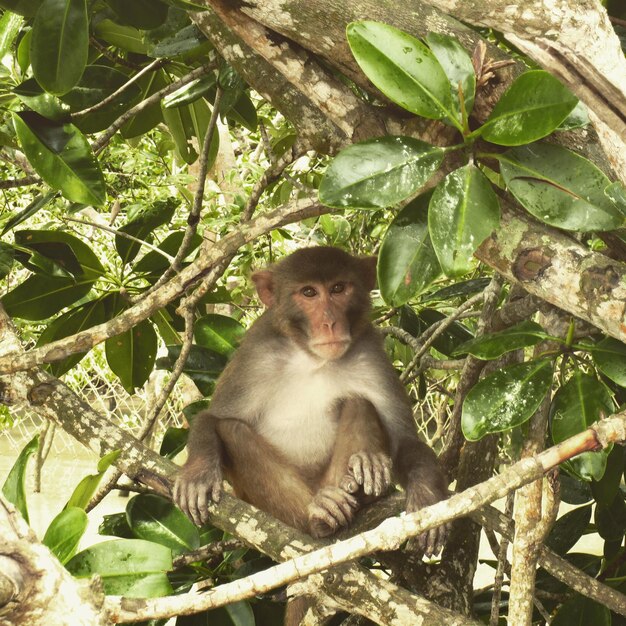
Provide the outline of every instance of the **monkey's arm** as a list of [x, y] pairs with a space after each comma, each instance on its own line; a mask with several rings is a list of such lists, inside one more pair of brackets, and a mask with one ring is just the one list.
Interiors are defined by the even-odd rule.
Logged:
[[196, 416], [191, 427], [187, 444], [188, 452], [188, 459], [184, 466], [180, 468], [175, 480], [173, 492], [174, 502], [198, 525], [205, 523], [207, 516], [207, 507], [210, 500], [218, 502], [221, 495], [223, 476], [222, 468], [223, 462], [223, 446], [217, 434], [216, 427], [216, 418], [208, 412], [202, 412]]
[[[415, 436], [401, 439], [395, 459], [394, 469], [398, 479], [406, 493], [406, 503], [405, 507], [407, 512], [414, 512], [447, 498], [447, 480], [432, 449]], [[426, 532], [418, 537], [419, 546], [428, 557], [438, 553], [443, 547], [449, 530], [447, 525], [441, 525]]]

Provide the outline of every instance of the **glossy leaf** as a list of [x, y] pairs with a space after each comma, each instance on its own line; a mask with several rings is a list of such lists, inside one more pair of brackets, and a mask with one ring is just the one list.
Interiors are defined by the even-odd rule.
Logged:
[[456, 349], [452, 356], [468, 353], [481, 359], [486, 360], [496, 359], [506, 353], [515, 350], [535, 345], [548, 336], [539, 324], [532, 321], [527, 320], [503, 331], [481, 336], [463, 344]]
[[566, 554], [578, 541], [586, 530], [591, 518], [591, 505], [580, 507], [569, 512], [564, 515], [557, 520], [551, 530], [545, 542], [548, 547], [560, 555]]
[[468, 117], [471, 113], [474, 102], [476, 86], [476, 78], [471, 58], [455, 37], [433, 32], [429, 32], [425, 38], [426, 42], [439, 62], [449, 80], [452, 100], [455, 104], [457, 118], [462, 121], [459, 95], [459, 85], [462, 91], [465, 111]]
[[[102, 65], [88, 65], [85, 70], [78, 84], [60, 99], [67, 104], [72, 112], [82, 111], [98, 104], [128, 82], [129, 77], [121, 71]], [[131, 84], [119, 95], [103, 107], [86, 115], [75, 118], [74, 123], [83, 133], [94, 133], [105, 129], [130, 107], [139, 97], [141, 93], [140, 87], [136, 84]]]
[[463, 404], [461, 421], [464, 435], [467, 439], [473, 441], [481, 439], [484, 435], [508, 430], [525, 422], [535, 413], [549, 390], [552, 380], [552, 363], [548, 358], [505, 367], [487, 376], [475, 385], [468, 394]]
[[48, 527], [44, 536], [42, 543], [48, 547], [63, 565], [76, 554], [80, 541], [86, 530], [88, 525], [88, 516], [82, 508], [74, 507], [64, 509], [54, 518]]
[[[126, 139], [137, 137], [146, 133], [163, 121], [162, 111], [160, 103], [156, 102], [140, 112], [125, 124], [120, 130], [121, 135]], [[144, 100], [166, 86], [167, 82], [163, 70], [142, 77], [138, 82], [141, 91], [140, 100]]]
[[178, 156], [189, 165], [197, 159], [198, 155], [193, 146], [191, 130], [191, 119], [189, 113], [188, 107], [182, 107], [180, 108], [162, 109], [163, 118], [168, 128], [176, 146]]
[[609, 507], [613, 502], [620, 489], [620, 483], [625, 467], [625, 451], [623, 446], [614, 446], [608, 455], [606, 468], [603, 477], [598, 481], [592, 481], [591, 485], [591, 489], [594, 498], [599, 505]]
[[[145, 239], [152, 234], [157, 227], [170, 222], [174, 214], [177, 204], [174, 199], [154, 201], [151, 205], [143, 206], [136, 205], [127, 209], [128, 217], [127, 223], [118, 230], [139, 239]], [[139, 243], [125, 238], [116, 234], [115, 245], [118, 254], [124, 263], [129, 263], [135, 258], [141, 247]]]
[[599, 535], [606, 542], [615, 542], [620, 545], [624, 537], [626, 526], [626, 504], [622, 493], [619, 491], [610, 504], [598, 503], [595, 509], [594, 516], [594, 522]]
[[14, 235], [16, 243], [37, 252], [41, 255], [57, 263], [76, 278], [82, 277], [94, 281], [103, 275], [105, 271], [98, 258], [88, 245], [77, 237], [67, 232], [59, 230], [28, 230], [16, 231]]
[[87, 63], [89, 43], [89, 23], [87, 13], [86, 0], [44, 0], [35, 17], [31, 45], [31, 63], [36, 80], [48, 93], [63, 94], [69, 91], [80, 79]]
[[139, 29], [144, 30], [154, 29], [164, 23], [167, 17], [168, 10], [167, 5], [157, 0], [132, 0], [132, 3], [125, 0], [106, 0], [106, 3], [110, 6], [120, 19], [124, 23]]
[[172, 589], [166, 574], [173, 567], [170, 548], [147, 541], [136, 539], [119, 539], [96, 544], [74, 556], [65, 566], [76, 578], [88, 578], [95, 574], [100, 574], [106, 595], [121, 595], [132, 598], [156, 597], [172, 594]]
[[[213, 392], [215, 381], [226, 365], [226, 357], [201, 346], [193, 345], [184, 367], [183, 372], [192, 379], [202, 394], [209, 397]], [[181, 345], [167, 345], [168, 356], [163, 358], [158, 359], [156, 364], [159, 369], [171, 369], [180, 353]]]
[[208, 41], [202, 32], [194, 23], [185, 27], [172, 36], [163, 39], [153, 47], [149, 55], [156, 58], [166, 57], [170, 58], [179, 56], [194, 52], [205, 48], [208, 50], [210, 47]]
[[349, 24], [347, 28], [347, 39], [355, 59], [365, 74], [377, 88], [391, 100], [407, 110], [426, 118], [435, 119], [445, 118], [457, 123], [450, 91], [449, 81], [432, 51], [419, 40], [392, 26], [374, 21], [362, 21]]
[[98, 534], [113, 536], [126, 539], [133, 539], [134, 537], [132, 531], [128, 525], [125, 512], [103, 515], [103, 520], [98, 528]]
[[225, 356], [232, 354], [245, 334], [245, 327], [233, 318], [217, 314], [209, 314], [197, 320], [194, 326], [194, 337], [197, 344]]
[[497, 103], [485, 124], [475, 132], [488, 141], [505, 146], [517, 146], [535, 141], [548, 135], [558, 128], [577, 104], [577, 98], [552, 75], [542, 70], [532, 70], [520, 75], [510, 86]]
[[611, 626], [611, 614], [608, 608], [584, 596], [576, 595], [560, 606], [553, 618], [550, 626]]
[[[138, 261], [133, 265], [133, 270], [138, 273], [146, 273], [155, 274], [164, 272], [170, 266], [171, 262], [167, 257], [153, 250], [148, 252]], [[184, 231], [170, 233], [158, 247], [161, 250], [171, 257], [176, 256], [184, 237]], [[202, 241], [202, 235], [196, 234], [192, 239], [189, 248], [188, 254], [190, 254], [199, 247]]]
[[136, 388], [141, 388], [147, 380], [154, 366], [157, 349], [157, 335], [150, 321], [144, 320], [128, 331], [117, 336], [106, 339], [105, 348], [107, 362], [112, 371], [118, 376], [122, 385], [128, 393], [133, 394]]
[[[556, 444], [587, 429], [590, 425], [599, 419], [601, 414], [610, 415], [614, 410], [614, 403], [607, 388], [595, 377], [577, 371], [557, 392], [554, 396], [550, 410], [550, 429], [552, 440]], [[593, 452], [585, 452], [571, 459], [566, 463], [566, 467], [585, 480], [600, 480], [604, 474], [608, 453], [607, 449]]]
[[508, 188], [516, 198], [532, 215], [549, 224], [563, 229], [588, 231], [616, 229], [624, 222], [624, 217], [604, 192], [610, 181], [596, 166], [583, 157], [560, 146], [552, 144], [536, 144], [510, 150], [499, 157], [502, 175]]
[[429, 287], [441, 274], [441, 269], [430, 240], [428, 229], [428, 204], [431, 194], [427, 193], [418, 197], [401, 210], [389, 226], [383, 240], [379, 254], [377, 270], [379, 285], [383, 299], [391, 306], [400, 306]]
[[12, 268], [15, 254], [14, 246], [0, 241], [0, 280], [6, 277]]
[[2, 8], [13, 13], [28, 17], [34, 16], [44, 0], [0, 0], [0, 8]]
[[[405, 305], [400, 310], [399, 324], [401, 328], [416, 337], [420, 336], [424, 331], [434, 324], [446, 318], [446, 315], [434, 309], [426, 308], [422, 309], [416, 314], [411, 307]], [[458, 322], [454, 322], [440, 335], [435, 340], [433, 344], [438, 351], [449, 357], [455, 349], [461, 344], [473, 338], [473, 334], [462, 324]]]
[[56, 192], [48, 192], [50, 193], [37, 195], [34, 199], [25, 209], [18, 213], [6, 222], [0, 235], [4, 235], [10, 230], [35, 214], [49, 203], [57, 194]]
[[[37, 342], [38, 347], [77, 333], [81, 331], [107, 321], [105, 305], [102, 299], [96, 299], [65, 312], [45, 327]], [[77, 364], [88, 353], [82, 352], [49, 364], [50, 372], [57, 377], [61, 376]]]
[[340, 245], [346, 243], [351, 235], [352, 229], [349, 220], [340, 215], [325, 214], [319, 217], [319, 223], [328, 241], [326, 242], [330, 245]]
[[39, 435], [37, 435], [24, 446], [6, 478], [2, 488], [2, 492], [5, 498], [17, 508], [24, 520], [28, 523], [29, 519], [25, 490], [25, 483], [26, 469], [29, 458], [36, 452], [39, 444]]
[[122, 451], [118, 450], [114, 450], [101, 458], [98, 463], [97, 469], [97, 473], [86, 476], [81, 480], [74, 490], [65, 506], [66, 509], [71, 508], [75, 508], [86, 509], [91, 499], [95, 493], [107, 469], [118, 459]]
[[185, 447], [188, 439], [189, 429], [185, 428], [169, 427], [164, 433], [159, 452], [160, 455], [170, 459], [175, 458]]
[[34, 111], [49, 120], [62, 122], [67, 120], [69, 113], [69, 107], [62, 102], [58, 97], [45, 91], [34, 78], [29, 78], [15, 87], [13, 91], [17, 96], [21, 102]]
[[569, 504], [584, 504], [592, 500], [593, 497], [589, 483], [586, 482], [562, 472], [559, 476], [560, 484], [560, 492], [561, 500]]
[[254, 104], [247, 93], [243, 91], [239, 98], [229, 110], [227, 116], [230, 119], [240, 124], [252, 132], [256, 131], [258, 127], [258, 117], [255, 105]]
[[143, 494], [134, 497], [128, 504], [126, 510], [127, 521], [134, 534], [138, 537], [170, 548], [175, 555], [194, 550], [199, 547], [199, 537], [198, 530], [192, 522], [169, 500], [157, 495], [149, 494]]
[[[3, 59], [10, 50], [20, 30], [20, 28], [24, 20], [20, 15], [18, 15], [13, 11], [9, 10], [4, 12], [4, 14], [0, 16], [0, 59]], [[0, 7], [4, 6], [4, 1], [0, 3]]]
[[626, 187], [619, 181], [610, 184], [605, 188], [604, 193], [615, 205], [622, 215], [626, 215]]
[[23, 150], [32, 166], [48, 185], [60, 191], [69, 200], [89, 205], [99, 206], [103, 205], [106, 197], [104, 179], [98, 163], [87, 140], [74, 124], [63, 124], [51, 122], [34, 112], [23, 112], [13, 116], [16, 132]]
[[421, 298], [421, 302], [446, 301], [452, 298], [471, 296], [484, 290], [491, 282], [491, 278], [479, 278], [455, 282], [454, 284], [439, 289], [432, 293], [425, 295]]
[[559, 126], [558, 131], [566, 130], [570, 130], [588, 125], [590, 122], [586, 106], [580, 100], [567, 117]]
[[164, 109], [174, 108], [187, 105], [202, 97], [215, 86], [217, 78], [215, 74], [213, 73], [195, 80], [185, 85], [179, 89], [163, 98], [162, 105]]
[[610, 337], [606, 337], [593, 347], [591, 351], [595, 365], [604, 375], [622, 387], [626, 387], [626, 345], [618, 340]]
[[118, 24], [109, 19], [104, 19], [95, 24], [95, 35], [110, 44], [132, 53], [141, 54], [148, 54], [150, 46], [145, 42], [141, 31], [133, 27]]
[[493, 231], [499, 225], [500, 211], [498, 200], [486, 176], [476, 167], [470, 164], [451, 172], [436, 188], [430, 200], [428, 215], [429, 228], [432, 244], [442, 269], [447, 276], [457, 276], [467, 273], [473, 266], [472, 260], [473, 254], [478, 247]]
[[[192, 103], [188, 107], [188, 113], [191, 124], [190, 133], [197, 138], [199, 146], [203, 145], [206, 132], [210, 122], [211, 115], [211, 111], [208, 105], [204, 99], [199, 99]], [[212, 138], [207, 159], [208, 167], [211, 168], [216, 160], [219, 148], [219, 132], [214, 132]]]
[[2, 297], [1, 302], [9, 316], [30, 320], [43, 320], [56, 314], [64, 308], [78, 301], [89, 293], [94, 283], [93, 279], [83, 277], [79, 280], [58, 278], [52, 278], [41, 275], [33, 275]]
[[381, 208], [391, 206], [410, 196], [421, 188], [438, 168], [443, 158], [444, 153], [441, 149], [409, 137], [382, 137], [355, 144], [341, 151], [334, 159], [328, 167], [319, 187], [319, 196], [322, 203], [332, 207]]

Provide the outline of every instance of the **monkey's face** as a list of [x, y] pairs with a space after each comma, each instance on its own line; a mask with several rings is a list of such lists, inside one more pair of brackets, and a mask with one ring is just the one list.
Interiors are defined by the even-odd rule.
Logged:
[[352, 341], [351, 326], [348, 312], [353, 298], [354, 286], [351, 282], [333, 281], [328, 283], [312, 282], [300, 286], [292, 292], [291, 297], [293, 308], [291, 318], [305, 323], [297, 323], [295, 329], [305, 336], [300, 336], [300, 343], [304, 339], [307, 349], [313, 354], [324, 360], [335, 360], [341, 358], [347, 351]]

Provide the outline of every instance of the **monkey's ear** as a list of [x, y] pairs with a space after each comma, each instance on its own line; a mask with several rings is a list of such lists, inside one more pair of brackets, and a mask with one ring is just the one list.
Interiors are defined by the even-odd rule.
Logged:
[[264, 305], [269, 308], [274, 304], [274, 288], [273, 273], [269, 270], [261, 270], [254, 273], [251, 277], [255, 285], [258, 296]]
[[361, 274], [365, 288], [369, 291], [373, 290], [376, 286], [377, 274], [377, 256], [370, 256], [368, 257], [363, 257], [359, 259]]

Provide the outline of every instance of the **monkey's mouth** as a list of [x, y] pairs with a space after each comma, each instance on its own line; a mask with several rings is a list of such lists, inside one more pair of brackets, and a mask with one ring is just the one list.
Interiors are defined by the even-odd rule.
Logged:
[[343, 356], [347, 350], [350, 344], [350, 339], [342, 339], [340, 340], [321, 342], [315, 342], [310, 345], [311, 351], [316, 355], [326, 360], [334, 360]]

